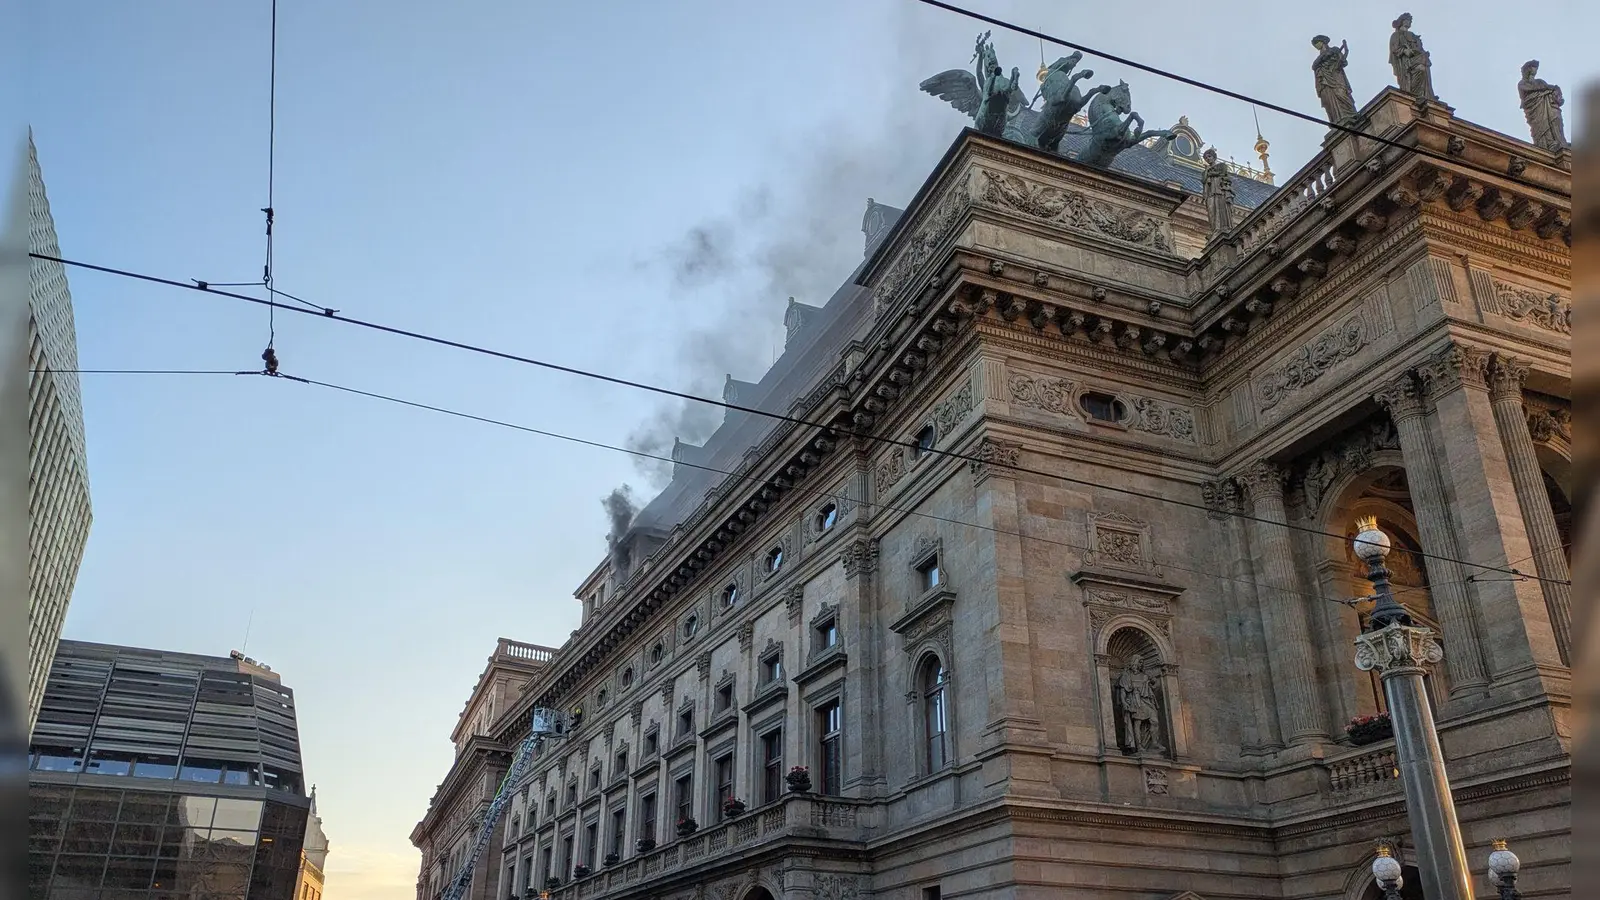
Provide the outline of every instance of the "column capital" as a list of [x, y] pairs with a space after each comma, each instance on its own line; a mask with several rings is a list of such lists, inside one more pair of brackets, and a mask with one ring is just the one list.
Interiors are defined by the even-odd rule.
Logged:
[[1019, 466], [1021, 445], [985, 436], [977, 447], [969, 464], [975, 483], [981, 482], [990, 476]]
[[1260, 460], [1248, 467], [1240, 474], [1239, 479], [1246, 487], [1252, 500], [1273, 496], [1282, 499], [1288, 472], [1284, 467], [1267, 460]]
[[1423, 388], [1429, 397], [1438, 397], [1460, 387], [1487, 389], [1489, 352], [1478, 348], [1454, 342], [1424, 361], [1417, 369]]
[[1512, 357], [1497, 353], [1492, 353], [1488, 361], [1487, 368], [1487, 380], [1492, 400], [1515, 399], [1521, 401], [1523, 385], [1529, 369], [1527, 365]]
[[1362, 671], [1376, 670], [1382, 675], [1400, 670], [1424, 669], [1444, 659], [1443, 649], [1435, 639], [1433, 631], [1428, 628], [1394, 623], [1376, 631], [1363, 633], [1355, 639], [1355, 665]]
[[1411, 372], [1404, 372], [1380, 387], [1373, 395], [1373, 399], [1386, 409], [1392, 419], [1397, 422], [1421, 414], [1423, 410], [1423, 398], [1420, 385], [1416, 377]]

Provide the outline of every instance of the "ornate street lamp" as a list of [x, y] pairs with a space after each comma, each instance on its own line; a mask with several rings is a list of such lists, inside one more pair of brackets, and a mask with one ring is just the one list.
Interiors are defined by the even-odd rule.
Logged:
[[1520, 866], [1520, 859], [1507, 848], [1506, 840], [1495, 840], [1493, 844], [1493, 850], [1489, 857], [1489, 881], [1498, 889], [1500, 900], [1521, 900], [1521, 896], [1516, 887], [1516, 883]]
[[1401, 889], [1404, 884], [1401, 863], [1392, 857], [1388, 846], [1378, 847], [1378, 855], [1371, 866], [1374, 877], [1383, 893], [1383, 900], [1401, 900]]
[[[1379, 529], [1375, 515], [1360, 519], [1353, 552], [1370, 568], [1367, 577], [1375, 587], [1376, 603], [1365, 632], [1356, 639], [1355, 664], [1361, 671], [1378, 670], [1389, 709], [1395, 741], [1395, 752], [1425, 896], [1433, 900], [1473, 900], [1470, 875], [1432, 711], [1425, 692], [1424, 677], [1427, 667], [1442, 660], [1444, 654], [1431, 629], [1417, 624], [1392, 593], [1384, 560], [1391, 548], [1390, 538]], [[1383, 856], [1373, 866], [1376, 875]]]

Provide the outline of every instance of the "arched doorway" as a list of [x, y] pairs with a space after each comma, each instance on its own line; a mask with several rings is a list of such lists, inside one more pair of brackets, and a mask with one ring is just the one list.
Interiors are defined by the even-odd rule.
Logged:
[[755, 886], [740, 899], [743, 900], [775, 900], [774, 896], [765, 887]]

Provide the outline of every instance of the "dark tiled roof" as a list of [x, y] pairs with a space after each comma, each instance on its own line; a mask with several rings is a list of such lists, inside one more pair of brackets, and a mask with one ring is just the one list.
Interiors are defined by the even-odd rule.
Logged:
[[[1202, 194], [1203, 169], [1174, 160], [1167, 152], [1137, 144], [1121, 153], [1111, 163], [1110, 169], [1159, 183], [1174, 182], [1193, 194]], [[1276, 191], [1275, 186], [1237, 175], [1234, 179], [1235, 199], [1238, 205], [1253, 209], [1262, 203]], [[1089, 134], [1086, 130], [1071, 131], [1063, 138], [1060, 149], [1073, 159], [1088, 144]]]

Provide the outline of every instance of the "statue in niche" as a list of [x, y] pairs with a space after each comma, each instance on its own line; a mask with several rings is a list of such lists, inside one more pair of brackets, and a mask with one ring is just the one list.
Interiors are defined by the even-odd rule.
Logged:
[[1171, 136], [1171, 130], [1145, 131], [1143, 118], [1131, 109], [1131, 93], [1128, 84], [1124, 81], [1092, 98], [1088, 107], [1088, 115], [1091, 140], [1078, 157], [1078, 162], [1098, 167], [1106, 167], [1123, 151], [1150, 138]]
[[1312, 40], [1312, 45], [1319, 52], [1312, 64], [1315, 80], [1315, 90], [1331, 124], [1348, 124], [1356, 118], [1357, 112], [1351, 85], [1345, 72], [1349, 53], [1347, 42], [1342, 41], [1338, 48], [1333, 48], [1329, 36], [1317, 35]]
[[1027, 104], [1019, 86], [1020, 70], [1014, 66], [1009, 76], [1005, 75], [998, 63], [990, 32], [986, 32], [977, 38], [973, 59], [975, 66], [974, 72], [958, 69], [949, 70], [924, 80], [920, 85], [921, 90], [948, 102], [959, 111], [974, 118], [974, 128], [982, 133], [998, 137], [1007, 136], [1007, 125]]
[[1397, 86], [1403, 91], [1421, 99], [1438, 99], [1432, 87], [1430, 54], [1424, 49], [1421, 38], [1410, 30], [1413, 20], [1411, 13], [1402, 13], [1392, 24], [1395, 30], [1391, 36], [1389, 60], [1395, 74]]
[[1232, 228], [1235, 196], [1235, 190], [1232, 171], [1225, 162], [1221, 162], [1215, 147], [1206, 149], [1203, 157], [1207, 165], [1203, 175], [1203, 196], [1207, 210], [1208, 219], [1211, 235], [1218, 235], [1226, 232]]
[[1159, 705], [1157, 685], [1153, 676], [1146, 671], [1142, 654], [1134, 654], [1128, 661], [1116, 680], [1115, 691], [1122, 727], [1121, 748], [1128, 753], [1165, 752], [1165, 747], [1162, 739], [1163, 725]]
[[1530, 128], [1533, 144], [1553, 153], [1558, 153], [1570, 146], [1564, 134], [1563, 106], [1564, 100], [1561, 88], [1536, 77], [1540, 64], [1538, 60], [1528, 60], [1521, 68], [1522, 77], [1517, 86], [1521, 105]]
[[1069, 56], [1059, 59], [1048, 68], [1034, 102], [1043, 97], [1044, 103], [1032, 143], [1049, 152], [1055, 153], [1073, 118], [1093, 97], [1111, 90], [1110, 86], [1100, 85], [1085, 93], [1079, 90], [1078, 82], [1093, 77], [1093, 70], [1089, 69], [1073, 72], [1074, 67], [1082, 60], [1082, 52], [1075, 52]]

